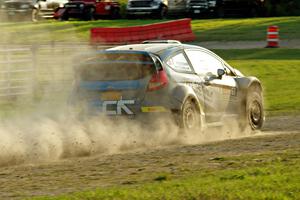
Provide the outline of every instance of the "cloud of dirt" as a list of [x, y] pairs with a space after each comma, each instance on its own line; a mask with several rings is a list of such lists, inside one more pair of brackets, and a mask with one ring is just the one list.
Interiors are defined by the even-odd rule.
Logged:
[[177, 141], [175, 127], [170, 122], [167, 126], [157, 125], [157, 130], [151, 129], [144, 129], [133, 120], [118, 120], [118, 122], [104, 118], [99, 118], [81, 122], [75, 120], [71, 120], [64, 117], [54, 119], [46, 117], [28, 117], [27, 119], [21, 118], [11, 120], [7, 120], [0, 125], [0, 165], [14, 164], [26, 162], [49, 161], [56, 160], [61, 158], [79, 156], [85, 156], [95, 154], [104, 153], [108, 154], [121, 152], [127, 150], [165, 145]]
[[[141, 149], [156, 148], [168, 145], [180, 145], [197, 144], [205, 142], [235, 138], [242, 136], [237, 128], [237, 124], [233, 121], [222, 129], [209, 130], [204, 133], [195, 132], [185, 134], [181, 134], [177, 126], [172, 119], [164, 118], [158, 119], [152, 122], [150, 126], [129, 119], [115, 120], [104, 117], [85, 120], [77, 120], [65, 112], [65, 107], [70, 90], [73, 75], [72, 68], [73, 63], [72, 58], [80, 52], [90, 51], [90, 47], [82, 45], [50, 44], [36, 45], [32, 47], [30, 42], [26, 45], [30, 50], [34, 56], [31, 62], [35, 64], [35, 70], [33, 88], [34, 92], [33, 97], [29, 97], [27, 102], [23, 97], [14, 102], [18, 107], [21, 104], [32, 108], [22, 113], [16, 108], [14, 116], [8, 117], [2, 116], [2, 121], [0, 121], [0, 166], [27, 163], [31, 163], [55, 161], [64, 158], [80, 156], [88, 156], [98, 154], [110, 154]], [[15, 44], [12, 49], [20, 47], [13, 42], [16, 38], [22, 38], [25, 32], [26, 37], [30, 37], [29, 40], [25, 39], [21, 41], [29, 41], [35, 40], [39, 42], [39, 37], [35, 35], [33, 39], [30, 31], [21, 30], [11, 33], [6, 31], [6, 36], [0, 36], [1, 41], [6, 41], [6, 46], [2, 49], [10, 49], [9, 42]], [[53, 36], [50, 30], [39, 30], [44, 39], [48, 35], [50, 42]], [[19, 53], [10, 54], [10, 60], [16, 60], [16, 56], [23, 56]], [[76, 33], [70, 33], [70, 37], [76, 38]], [[15, 67], [21, 69], [24, 65]], [[6, 59], [6, 54], [2, 57]]]
[[105, 117], [95, 118], [89, 120], [79, 121], [69, 116], [60, 116], [58, 111], [58, 117], [48, 117], [39, 115], [26, 117], [26, 120], [22, 117], [7, 120], [1, 123], [0, 128], [0, 166], [7, 165], [25, 163], [30, 163], [55, 161], [63, 158], [101, 154], [111, 154], [125, 152], [135, 150], [142, 150], [163, 147], [170, 145], [188, 145], [241, 137], [249, 135], [246, 131], [242, 135], [234, 122], [220, 129], [207, 129], [205, 133], [193, 132], [182, 134], [172, 120], [168, 118], [164, 118], [151, 122], [153, 125], [146, 125], [131, 119], [114, 120]]
[[[238, 128], [238, 124], [233, 120], [221, 129], [213, 129], [205, 131], [205, 133], [195, 132], [181, 134], [172, 117], [162, 118], [141, 123], [133, 119], [119, 119], [103, 117], [86, 120], [78, 120], [67, 111], [67, 98], [70, 94], [72, 78], [72, 58], [77, 52], [62, 51], [66, 53], [60, 55], [59, 45], [54, 47], [40, 48], [40, 52], [36, 52], [37, 74], [37, 79], [34, 84], [34, 98], [25, 103], [24, 98], [14, 102], [32, 106], [31, 110], [18, 114], [18, 108], [12, 117], [4, 118], [0, 123], [0, 166], [4, 166], [25, 163], [34, 163], [54, 161], [64, 158], [102, 154], [110, 154], [164, 147], [168, 145], [187, 145], [235, 138], [248, 135], [246, 134], [241, 134]], [[84, 49], [90, 49], [86, 46]]]

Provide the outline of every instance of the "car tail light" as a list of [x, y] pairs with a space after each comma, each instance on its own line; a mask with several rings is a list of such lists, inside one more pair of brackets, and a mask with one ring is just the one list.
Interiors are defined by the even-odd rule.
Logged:
[[167, 86], [168, 80], [167, 75], [165, 71], [164, 70], [160, 70], [153, 74], [149, 82], [147, 90], [150, 91], [152, 91], [157, 90], [163, 88], [166, 84]]

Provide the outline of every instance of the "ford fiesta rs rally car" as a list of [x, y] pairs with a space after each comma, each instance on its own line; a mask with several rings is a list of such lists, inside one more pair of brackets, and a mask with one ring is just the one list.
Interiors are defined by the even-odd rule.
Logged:
[[239, 120], [239, 124], [242, 129], [249, 126], [254, 130], [262, 128], [264, 120], [262, 89], [260, 81], [254, 77], [247, 77], [237, 70], [233, 68], [217, 55], [206, 49], [198, 46], [183, 44], [177, 41], [165, 41], [146, 41], [140, 44], [125, 45], [85, 54], [81, 58], [76, 60], [75, 73], [75, 84], [70, 100], [71, 105], [82, 115], [93, 115], [126, 116], [136, 118], [140, 116], [162, 115], [169, 112], [183, 130], [200, 129], [216, 124], [220, 124], [222, 120], [234, 117]]

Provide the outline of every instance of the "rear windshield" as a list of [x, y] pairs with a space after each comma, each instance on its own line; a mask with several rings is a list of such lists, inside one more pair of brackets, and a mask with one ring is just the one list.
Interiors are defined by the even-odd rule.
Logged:
[[99, 81], [122, 80], [135, 80], [143, 78], [151, 74], [155, 71], [155, 67], [152, 58], [148, 55], [143, 54], [121, 53], [120, 54], [116, 53], [110, 53], [106, 54], [100, 54], [84, 59], [84, 62], [82, 62], [76, 72], [77, 76], [80, 80], [87, 81]]

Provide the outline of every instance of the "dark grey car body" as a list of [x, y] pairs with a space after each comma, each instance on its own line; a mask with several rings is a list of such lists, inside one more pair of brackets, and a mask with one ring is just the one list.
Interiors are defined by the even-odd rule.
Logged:
[[[80, 72], [78, 73], [75, 93], [80, 94], [80, 99], [92, 102], [88, 107], [93, 109], [85, 109], [94, 112], [101, 113], [104, 100], [111, 100], [98, 97], [104, 93], [116, 91], [121, 93], [121, 99], [128, 102], [123, 102], [133, 116], [146, 115], [153, 113], [168, 112], [180, 117], [183, 113], [186, 102], [191, 102], [199, 115], [199, 119], [202, 126], [213, 124], [220, 122], [225, 118], [234, 117], [247, 121], [247, 118], [259, 117], [259, 123], [251, 128], [256, 129], [262, 127], [263, 117], [263, 110], [262, 103], [258, 97], [259, 108], [253, 108], [251, 113], [249, 98], [251, 98], [250, 91], [262, 95], [262, 89], [260, 81], [254, 77], [246, 77], [237, 70], [233, 68], [217, 55], [207, 49], [196, 46], [177, 43], [150, 43], [146, 44], [139, 44], [119, 46], [99, 52], [100, 54], [119, 53], [140, 53], [149, 55], [155, 62], [155, 70], [145, 75], [141, 78], [126, 80], [92, 80], [87, 81], [80, 77]], [[124, 108], [116, 108], [117, 102], [115, 100], [109, 102], [110, 106], [109, 110], [114, 114], [125, 114], [120, 111]], [[153, 90], [149, 89], [150, 84], [154, 85], [159, 78], [158, 86], [161, 82], [161, 86]], [[114, 60], [106, 70], [112, 70]], [[163, 71], [163, 77], [154, 78]], [[104, 73], [103, 68], [97, 73]], [[89, 71], [88, 66], [83, 69]], [[117, 109], [121, 112], [113, 112]], [[139, 87], [130, 87], [134, 85]]]

